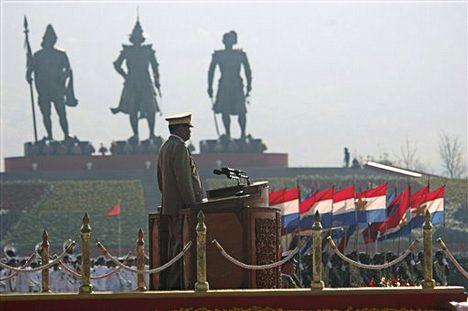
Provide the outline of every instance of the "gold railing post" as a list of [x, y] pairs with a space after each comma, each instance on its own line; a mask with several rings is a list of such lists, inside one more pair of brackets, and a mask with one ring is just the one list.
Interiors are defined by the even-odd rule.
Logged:
[[200, 210], [197, 216], [198, 222], [196, 229], [197, 235], [197, 281], [195, 284], [195, 291], [207, 291], [209, 288], [209, 284], [206, 279], [206, 233], [207, 229], [204, 223], [204, 219], [205, 217], [202, 211]]
[[82, 275], [81, 282], [82, 283], [79, 289], [79, 294], [89, 294], [93, 292], [93, 287], [90, 281], [90, 269], [91, 271], [90, 262], [90, 248], [91, 234], [92, 230], [89, 224], [89, 217], [86, 211], [82, 220], [82, 224], [80, 232], [81, 234], [81, 246], [82, 256], [81, 271]]
[[324, 288], [324, 283], [322, 280], [322, 271], [321, 248], [321, 237], [322, 227], [320, 221], [320, 215], [317, 210], [314, 215], [314, 223], [312, 227], [313, 243], [313, 256], [312, 276], [311, 289], [320, 289], [320, 290]]
[[424, 217], [423, 233], [424, 255], [424, 261], [423, 265], [424, 269], [424, 279], [421, 284], [424, 289], [433, 289], [435, 286], [435, 282], [433, 278], [432, 247], [432, 225], [430, 219], [430, 214], [428, 210], [426, 210]]
[[[41, 259], [42, 265], [44, 265], [49, 263], [49, 248], [50, 244], [48, 240], [48, 234], [46, 230], [44, 230], [42, 235], [41, 254]], [[49, 270], [48, 268], [46, 269], [42, 269], [41, 273], [42, 275], [42, 292], [45, 293], [50, 292], [49, 283]]]
[[[137, 259], [137, 269], [140, 270], [144, 270], [145, 266], [144, 257], [144, 234], [142, 229], [141, 228], [138, 230], [137, 237], [136, 247]], [[137, 273], [137, 283], [138, 285], [137, 290], [140, 291], [146, 291], [147, 289], [145, 285], [145, 274], [143, 273]]]

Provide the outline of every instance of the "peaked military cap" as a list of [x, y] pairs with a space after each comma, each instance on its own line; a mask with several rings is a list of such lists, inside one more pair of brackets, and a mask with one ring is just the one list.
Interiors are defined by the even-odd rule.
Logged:
[[194, 127], [193, 126], [191, 123], [191, 118], [192, 114], [190, 112], [186, 112], [184, 113], [177, 114], [175, 115], [168, 116], [164, 119], [167, 121], [168, 121], [169, 125], [186, 124], [190, 126], [190, 127]]

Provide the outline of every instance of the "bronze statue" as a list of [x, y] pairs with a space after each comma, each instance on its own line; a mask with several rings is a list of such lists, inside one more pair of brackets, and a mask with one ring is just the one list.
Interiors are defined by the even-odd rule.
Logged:
[[[246, 53], [240, 49], [233, 49], [233, 45], [237, 43], [237, 35], [235, 31], [231, 31], [223, 35], [223, 43], [225, 46], [225, 50], [218, 50], [213, 53], [208, 72], [208, 96], [213, 99], [213, 88], [212, 88], [214, 73], [216, 66], [219, 65], [221, 76], [218, 83], [218, 88], [215, 101], [213, 107], [214, 113], [222, 113], [222, 118], [226, 133], [227, 138], [230, 138], [230, 115], [238, 115], [238, 120], [241, 131], [241, 139], [245, 139], [246, 135], [246, 107], [245, 102], [251, 90], [251, 80], [252, 82], [251, 70]], [[247, 80], [246, 93], [244, 93], [244, 85], [240, 74], [241, 66], [243, 66], [246, 79]]]
[[[38, 93], [38, 103], [43, 117], [43, 121], [47, 134], [46, 140], [52, 140], [51, 104], [52, 102], [59, 117], [59, 121], [64, 135], [65, 140], [70, 140], [68, 124], [66, 113], [66, 105], [71, 106], [77, 106], [77, 101], [74, 95], [72, 73], [68, 57], [64, 51], [54, 47], [57, 40], [57, 36], [52, 25], [48, 24], [41, 44], [42, 48], [33, 55], [28, 54], [28, 61], [26, 77], [27, 82], [31, 85], [33, 80], [32, 74], [34, 73], [35, 83], [36, 89]], [[27, 42], [28, 46], [29, 49], [29, 42]]]
[[[138, 126], [138, 119], [143, 118], [147, 119], [149, 130], [149, 138], [154, 140], [156, 137], [154, 133], [156, 112], [160, 111], [157, 103], [155, 86], [161, 97], [158, 67], [155, 52], [151, 45], [142, 45], [147, 36], [143, 31], [138, 18], [129, 39], [132, 45], [123, 45], [123, 49], [114, 64], [114, 69], [125, 79], [124, 86], [118, 108], [110, 108], [114, 114], [120, 112], [128, 114], [133, 133], [133, 135], [128, 141], [135, 142], [139, 141]], [[154, 81], [151, 79], [148, 67], [151, 66], [153, 74]], [[122, 70], [122, 65], [125, 60], [127, 71]]]

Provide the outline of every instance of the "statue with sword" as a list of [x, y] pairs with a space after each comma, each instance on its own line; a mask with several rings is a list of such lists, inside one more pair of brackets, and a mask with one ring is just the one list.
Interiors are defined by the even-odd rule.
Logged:
[[[237, 34], [234, 30], [223, 35], [224, 50], [218, 50], [213, 53], [208, 72], [208, 96], [212, 99], [213, 109], [215, 116], [215, 124], [218, 136], [220, 136], [216, 118], [216, 113], [221, 113], [227, 139], [231, 139], [230, 124], [230, 115], [237, 115], [241, 133], [241, 140], [246, 140], [246, 102], [252, 88], [252, 76], [247, 54], [241, 49], [234, 49], [233, 47], [237, 42]], [[218, 87], [215, 99], [213, 101], [213, 82], [215, 70], [218, 65], [221, 75], [218, 83]], [[241, 75], [241, 67], [243, 67], [246, 80], [246, 90], [244, 93], [244, 84]]]

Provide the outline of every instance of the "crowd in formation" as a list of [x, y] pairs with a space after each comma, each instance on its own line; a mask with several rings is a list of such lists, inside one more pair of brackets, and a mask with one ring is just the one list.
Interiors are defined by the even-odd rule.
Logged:
[[[111, 259], [106, 260], [102, 255], [94, 259], [91, 259], [91, 281], [94, 291], [129, 292], [134, 290], [138, 287], [137, 282], [137, 274], [122, 268], [118, 269], [115, 263]], [[81, 284], [81, 279], [77, 274], [81, 274], [81, 256], [72, 257], [70, 256], [65, 256], [62, 261], [66, 268], [59, 264], [52, 265], [49, 270], [49, 289], [53, 292], [78, 292]], [[42, 292], [42, 278], [41, 271], [25, 272], [20, 272], [12, 278], [7, 278], [15, 272], [0, 267], [0, 293], [11, 293], [13, 292], [26, 293]], [[8, 259], [7, 264], [16, 267], [22, 267], [27, 265], [27, 258], [15, 258]], [[136, 261], [135, 257], [130, 257], [127, 261], [125, 257], [118, 260], [131, 268], [136, 269]], [[40, 262], [34, 261], [25, 269], [33, 269], [39, 266]], [[148, 289], [149, 281], [149, 276], [145, 273], [145, 285]], [[146, 257], [145, 262], [145, 269], [149, 269], [148, 268]], [[68, 270], [75, 272], [71, 274]], [[111, 273], [114, 269], [116, 273]], [[100, 276], [106, 276], [101, 279]]]

